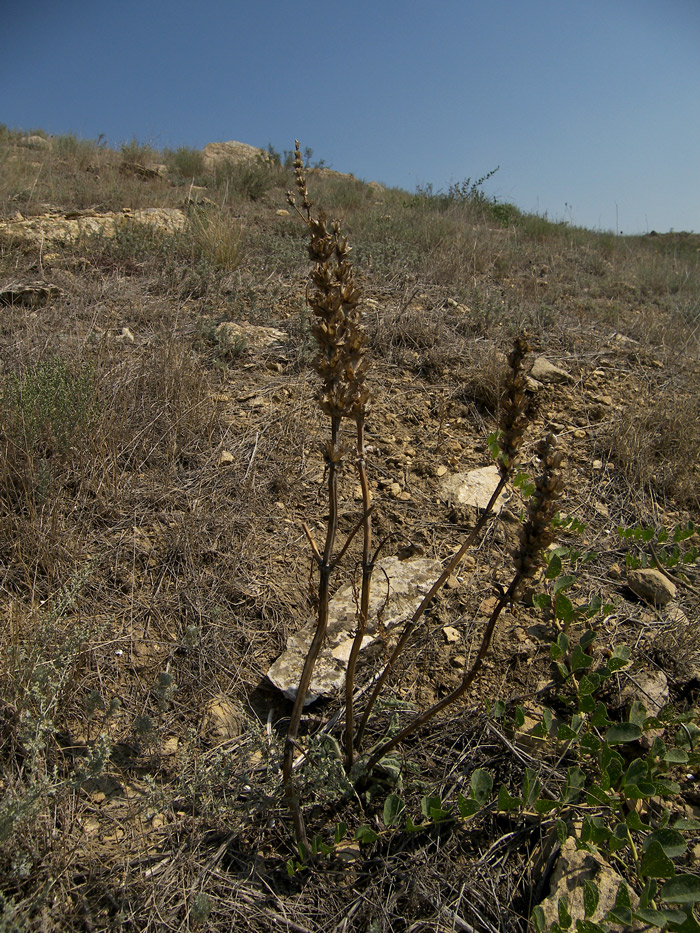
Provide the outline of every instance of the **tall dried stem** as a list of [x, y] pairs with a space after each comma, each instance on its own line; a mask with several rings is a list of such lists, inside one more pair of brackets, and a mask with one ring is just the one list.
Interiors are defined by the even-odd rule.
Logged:
[[489, 650], [497, 621], [503, 609], [516, 595], [521, 584], [535, 572], [541, 559], [541, 553], [552, 541], [551, 521], [556, 511], [556, 503], [561, 496], [563, 482], [560, 470], [561, 456], [555, 449], [555, 438], [551, 434], [541, 442], [538, 449], [542, 465], [542, 471], [535, 481], [535, 490], [529, 502], [527, 520], [522, 529], [520, 550], [516, 556], [516, 569], [510, 584], [500, 596], [487, 622], [476, 658], [457, 688], [414, 720], [393, 738], [377, 747], [368, 760], [365, 769], [365, 774], [369, 774], [378, 762], [415, 731], [431, 720], [443, 710], [457, 702], [468, 690], [476, 678], [482, 667]]
[[493, 513], [494, 506], [517, 465], [518, 455], [528, 421], [528, 402], [526, 394], [526, 379], [523, 365], [529, 346], [524, 336], [518, 336], [508, 357], [509, 369], [506, 384], [501, 402], [501, 414], [497, 439], [499, 448], [498, 464], [501, 476], [497, 485], [475, 526], [454, 554], [404, 627], [387, 663], [372, 690], [359, 725], [355, 739], [355, 748], [359, 750], [370, 715], [388, 678], [432, 600], [444, 585], [478, 537], [484, 526]]
[[[309, 255], [314, 265], [307, 290], [307, 300], [314, 316], [312, 331], [318, 346], [315, 368], [321, 378], [321, 385], [317, 397], [320, 408], [330, 418], [330, 438], [324, 449], [328, 488], [329, 515], [323, 552], [312, 542], [312, 548], [319, 572], [317, 621], [314, 635], [306, 657], [290, 720], [283, 758], [283, 783], [298, 843], [308, 848], [301, 806], [292, 778], [294, 753], [305, 699], [328, 624], [331, 576], [355, 532], [363, 527], [363, 579], [357, 632], [366, 626], [369, 599], [371, 530], [371, 511], [364, 459], [364, 425], [368, 395], [365, 379], [368, 364], [359, 308], [360, 293], [354, 282], [352, 265], [349, 261], [350, 248], [336, 220], [329, 225], [324, 214], [313, 216], [298, 140], [295, 147], [295, 168], [296, 184], [301, 201], [300, 207], [291, 191], [287, 199], [307, 225], [310, 233]], [[339, 437], [342, 418], [354, 419], [357, 429], [357, 452], [356, 465], [363, 491], [363, 517], [336, 558], [334, 554], [338, 523], [338, 477], [346, 451]], [[352, 698], [352, 676], [350, 679], [350, 703]]]

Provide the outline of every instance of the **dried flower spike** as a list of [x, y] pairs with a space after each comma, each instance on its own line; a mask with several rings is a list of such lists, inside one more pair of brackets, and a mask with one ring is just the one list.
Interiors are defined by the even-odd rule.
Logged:
[[563, 493], [563, 478], [560, 468], [562, 460], [562, 453], [556, 450], [556, 438], [550, 433], [538, 445], [537, 451], [541, 461], [542, 470], [535, 480], [535, 491], [531, 497], [528, 507], [527, 518], [522, 530], [521, 547], [516, 559], [517, 566], [523, 578], [533, 575], [541, 559], [541, 552], [546, 549], [553, 540], [552, 521], [557, 510], [557, 503]]
[[501, 455], [498, 459], [498, 466], [502, 476], [508, 476], [517, 461], [519, 451], [522, 444], [529, 417], [528, 413], [529, 401], [526, 394], [527, 382], [523, 365], [524, 359], [530, 348], [526, 338], [519, 335], [515, 341], [513, 349], [508, 357], [509, 367], [505, 390], [501, 402], [501, 411], [499, 429], [499, 444]]

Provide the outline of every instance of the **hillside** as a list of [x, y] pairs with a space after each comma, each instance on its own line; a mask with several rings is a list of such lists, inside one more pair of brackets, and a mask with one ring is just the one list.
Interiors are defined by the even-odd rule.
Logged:
[[[575, 838], [600, 854], [600, 891], [628, 884], [636, 910], [677, 903], [649, 895], [651, 879], [697, 875], [700, 825], [696, 711], [700, 690], [698, 515], [700, 503], [700, 235], [625, 237], [579, 229], [488, 200], [470, 179], [446, 192], [392, 190], [320, 167], [305, 168], [312, 207], [339, 221], [350, 245], [370, 400], [364, 424], [373, 545], [405, 567], [444, 566], [483, 514], [453, 491], [466, 473], [493, 464], [493, 442], [513, 380], [507, 358], [521, 333], [529, 342], [521, 468], [530, 479], [542, 472], [542, 438], [556, 437], [564, 483], [546, 577], [541, 569], [496, 610], [511, 581], [529, 508], [527, 483], [518, 480], [423, 615], [368, 723], [365, 754], [457, 689], [475, 662], [489, 618], [498, 615], [484, 665], [463, 697], [400, 743], [365, 781], [350, 782], [342, 765], [343, 701], [337, 693], [310, 706], [302, 714], [294, 771], [309, 840], [317, 836], [330, 851], [314, 861], [299, 857], [280, 772], [292, 704], [266, 677], [290, 638], [318, 614], [319, 590], [312, 540], [321, 550], [328, 523], [328, 417], [319, 409], [307, 225], [288, 160], [246, 146], [155, 152], [135, 142], [116, 152], [90, 141], [0, 129], [0, 174], [0, 930], [56, 930], [524, 931]], [[351, 418], [340, 421], [336, 550], [362, 522], [363, 496]], [[398, 635], [384, 625], [388, 600], [375, 617], [375, 655], [360, 660], [357, 675], [359, 712]], [[362, 529], [330, 579], [332, 595], [362, 577]], [[387, 571], [375, 571], [374, 586], [391, 590]]]

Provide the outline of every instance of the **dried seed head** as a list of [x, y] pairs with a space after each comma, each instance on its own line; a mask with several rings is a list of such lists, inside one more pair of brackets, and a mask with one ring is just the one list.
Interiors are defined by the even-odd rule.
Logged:
[[[348, 260], [351, 249], [338, 221], [328, 222], [326, 215], [320, 211], [317, 217], [312, 216], [299, 144], [296, 140], [294, 165], [297, 187], [301, 195], [303, 212], [298, 211], [306, 222], [310, 233], [308, 252], [314, 266], [310, 274], [307, 300], [315, 319], [312, 329], [319, 351], [315, 365], [323, 383], [318, 395], [320, 408], [332, 418], [352, 417], [356, 419], [364, 417], [368, 394], [365, 378], [369, 363], [365, 347], [366, 339], [362, 326], [362, 316], [358, 306], [361, 294], [354, 281], [353, 266]], [[296, 207], [293, 195], [288, 195], [289, 203]]]
[[516, 558], [517, 567], [524, 577], [533, 576], [541, 561], [541, 554], [552, 542], [554, 538], [551, 523], [557, 511], [557, 503], [563, 493], [564, 484], [561, 470], [562, 454], [556, 450], [556, 439], [550, 434], [539, 443], [537, 450], [541, 463], [541, 472], [535, 479], [535, 491], [530, 499], [527, 511], [527, 519], [522, 529], [520, 550]]
[[530, 348], [525, 336], [518, 336], [515, 341], [514, 346], [508, 357], [509, 370], [500, 408], [499, 445], [501, 452], [498, 462], [499, 470], [503, 476], [510, 474], [515, 466], [529, 419], [529, 401], [526, 393], [527, 383], [523, 365], [524, 359]]

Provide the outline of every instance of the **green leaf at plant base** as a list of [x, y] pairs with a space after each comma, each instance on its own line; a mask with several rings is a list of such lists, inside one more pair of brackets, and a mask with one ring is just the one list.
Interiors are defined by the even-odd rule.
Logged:
[[634, 759], [630, 764], [623, 778], [623, 791], [626, 797], [630, 799], [645, 799], [654, 795], [655, 791], [655, 785], [649, 775], [649, 766], [647, 761], [643, 759]]
[[561, 847], [564, 845], [569, 835], [569, 830], [567, 825], [565, 821], [561, 819], [558, 819], [555, 824], [555, 829], [558, 841]]
[[598, 737], [591, 733], [585, 733], [580, 740], [580, 748], [582, 752], [589, 754], [593, 756], [597, 755], [602, 746], [602, 742]]
[[[644, 852], [641, 861], [639, 869], [640, 874], [645, 877], [660, 878], [672, 878], [675, 874], [675, 868], [672, 861], [665, 852], [661, 843], [657, 840], [650, 837], [645, 841]], [[645, 842], [650, 842], [647, 846]]]
[[681, 856], [686, 850], [687, 844], [684, 838], [676, 829], [664, 828], [655, 831], [645, 838], [643, 845], [643, 851], [647, 851], [655, 843], [660, 844], [665, 854], [669, 858], [675, 858]]
[[611, 724], [611, 722], [608, 717], [608, 711], [606, 705], [602, 702], [598, 702], [594, 712], [591, 717], [590, 724], [593, 728], [603, 728]]
[[611, 657], [607, 660], [607, 665], [612, 672], [620, 670], [628, 665], [631, 653], [629, 648], [626, 646], [618, 646], [613, 649]]
[[472, 774], [470, 784], [472, 797], [480, 806], [484, 806], [488, 802], [493, 786], [493, 778], [488, 772], [482, 769], [476, 769]]
[[562, 794], [562, 798], [565, 803], [574, 803], [579, 799], [580, 795], [586, 784], [586, 775], [582, 769], [577, 766], [568, 767], [564, 790]]
[[421, 800], [421, 813], [427, 818], [431, 818], [431, 810], [435, 809], [437, 810], [441, 809], [442, 801], [439, 796], [424, 796]]
[[642, 733], [641, 727], [637, 724], [628, 722], [626, 723], [620, 723], [612, 726], [607, 730], [605, 738], [606, 742], [610, 745], [622, 744], [636, 741], [641, 737]]
[[631, 809], [625, 818], [625, 822], [631, 831], [640, 832], [644, 832], [648, 831], [650, 827], [642, 821], [636, 809]]
[[576, 581], [576, 577], [572, 575], [560, 575], [555, 581], [552, 587], [553, 594], [556, 595], [571, 588], [571, 587]]
[[581, 645], [576, 645], [572, 653], [571, 660], [571, 668], [575, 671], [584, 669], [590, 667], [593, 663], [593, 658], [585, 652]]
[[681, 793], [680, 785], [676, 782], [670, 779], [656, 777], [654, 780], [654, 790], [656, 795], [663, 796], [668, 796], [672, 797], [677, 796]]
[[663, 756], [664, 761], [670, 764], [688, 764], [688, 755], [685, 750], [678, 748], [672, 748], [667, 750], [666, 750]]
[[570, 599], [561, 592], [555, 597], [554, 608], [554, 614], [556, 619], [566, 624], [570, 623], [573, 620], [575, 613], [573, 605]]
[[526, 806], [532, 806], [537, 798], [539, 794], [541, 783], [536, 773], [531, 768], [526, 768], [523, 780], [523, 798]]
[[354, 836], [355, 841], [359, 842], [362, 844], [370, 844], [374, 842], [378, 839], [378, 835], [369, 825], [362, 825], [356, 829]]
[[383, 811], [383, 822], [386, 827], [391, 827], [396, 823], [400, 815], [405, 808], [404, 802], [397, 794], [390, 794], [387, 798], [384, 804]]
[[501, 700], [495, 701], [491, 711], [491, 716], [496, 719], [502, 718], [506, 711], [506, 707], [505, 703]]
[[674, 822], [673, 828], [679, 831], [695, 831], [700, 830], [700, 821], [692, 818], [680, 818]]
[[551, 596], [547, 593], [541, 593], [534, 596], [532, 601], [534, 607], [544, 611], [550, 609], [552, 604]]
[[561, 557], [555, 551], [550, 558], [545, 573], [546, 579], [555, 579], [562, 573], [562, 564]]
[[586, 919], [594, 914], [599, 902], [599, 891], [597, 885], [585, 878], [583, 884], [583, 896], [584, 912]]
[[647, 711], [645, 705], [636, 699], [631, 705], [628, 717], [629, 721], [637, 724], [641, 727], [644, 727], [644, 723], [647, 716]]
[[595, 672], [583, 674], [580, 679], [578, 689], [579, 697], [594, 693], [599, 687], [601, 682], [601, 678], [599, 674]]
[[476, 814], [481, 808], [477, 801], [472, 798], [465, 798], [461, 792], [458, 794], [457, 803], [460, 815], [464, 820]]
[[572, 924], [572, 919], [568, 907], [568, 900], [564, 897], [560, 897], [558, 903], [558, 920], [560, 927], [564, 930], [568, 930]]
[[681, 911], [669, 909], [659, 910], [648, 908], [639, 908], [633, 912], [634, 918], [641, 920], [645, 923], [661, 928], [663, 928], [670, 923], [676, 924], [681, 923], [686, 919], [686, 915]]
[[672, 903], [685, 903], [692, 904], [700, 901], [700, 877], [693, 875], [678, 875], [664, 884], [659, 894], [660, 899]]
[[600, 806], [608, 808], [612, 808], [615, 803], [614, 798], [605, 792], [603, 789], [596, 785], [590, 785], [586, 790], [586, 798], [588, 805], [593, 807]]
[[546, 925], [546, 920], [543, 908], [539, 904], [533, 908], [532, 915], [532, 919], [536, 932], [537, 933], [545, 933]]
[[506, 786], [502, 784], [499, 789], [497, 801], [497, 808], [499, 812], [506, 812], [520, 807], [523, 803], [522, 798], [511, 796]]
[[438, 796], [427, 796], [422, 798], [421, 803], [421, 811], [425, 817], [435, 823], [443, 822], [451, 817], [450, 812], [442, 808], [442, 799]]
[[348, 829], [347, 824], [341, 821], [337, 824], [334, 835], [334, 840], [336, 845], [343, 841], [347, 834]]
[[582, 842], [587, 843], [592, 843], [596, 845], [609, 841], [612, 835], [611, 831], [605, 820], [600, 817], [591, 817], [585, 816], [582, 822], [580, 837]]

